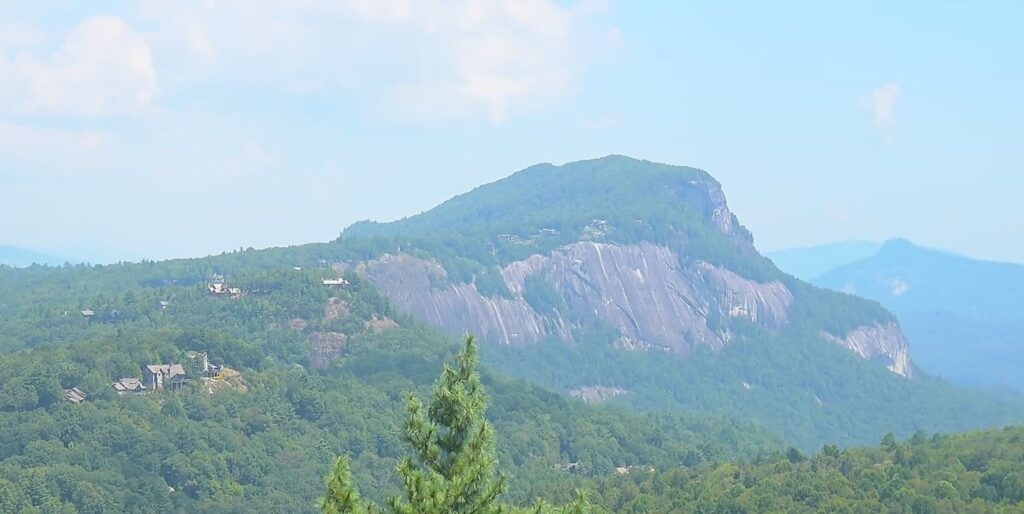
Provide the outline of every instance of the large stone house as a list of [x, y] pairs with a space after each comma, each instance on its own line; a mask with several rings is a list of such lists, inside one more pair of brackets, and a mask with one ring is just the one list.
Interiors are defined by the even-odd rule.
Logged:
[[183, 387], [188, 381], [184, 368], [181, 364], [173, 364], [165, 365], [159, 364], [157, 365], [148, 365], [143, 368], [143, 385], [150, 390], [158, 390], [162, 389], [173, 390], [177, 390]]

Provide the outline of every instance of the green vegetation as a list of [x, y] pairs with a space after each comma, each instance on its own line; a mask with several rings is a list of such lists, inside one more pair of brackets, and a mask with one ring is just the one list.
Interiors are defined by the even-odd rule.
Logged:
[[830, 444], [809, 459], [794, 451], [776, 453], [751, 464], [725, 463], [675, 469], [664, 473], [631, 473], [627, 476], [605, 477], [588, 484], [595, 512], [648, 513], [700, 512], [707, 513], [869, 513], [882, 512], [923, 514], [956, 513], [1024, 513], [1024, 427], [929, 438], [919, 433], [903, 444], [897, 444], [892, 436], [887, 436], [880, 448], [841, 450]]
[[[411, 394], [407, 401], [407, 417], [404, 427], [404, 441], [414, 449], [415, 456], [403, 458], [397, 469], [404, 486], [405, 500], [394, 496], [388, 500], [389, 511], [398, 514], [499, 514], [513, 509], [498, 502], [506, 487], [507, 477], [498, 473], [493, 427], [484, 419], [488, 401], [476, 367], [478, 362], [476, 345], [471, 335], [466, 337], [464, 350], [458, 357], [458, 368], [445, 367], [434, 389], [432, 401], [426, 411], [419, 399]], [[357, 514], [381, 512], [376, 504], [361, 502], [345, 457], [338, 459], [334, 471], [327, 478], [327, 493], [320, 504], [326, 514]], [[583, 514], [586, 510], [584, 502], [579, 500], [573, 505], [556, 511]], [[533, 512], [556, 512], [539, 502]]]
[[[809, 459], [799, 453], [827, 442], [862, 444], [888, 431], [903, 437], [918, 429], [947, 431], [1019, 421], [1024, 410], [1017, 404], [954, 389], [928, 377], [906, 381], [819, 338], [821, 329], [838, 334], [860, 324], [893, 319], [877, 304], [814, 288], [782, 274], [752, 250], [746, 230], [736, 227], [728, 237], [712, 225], [702, 191], [717, 191], [717, 184], [703, 172], [616, 157], [556, 168], [541, 165], [442, 205], [436, 211], [391, 225], [357, 224], [332, 243], [257, 251], [249, 249], [207, 258], [104, 266], [0, 268], [0, 512], [317, 512], [325, 477], [338, 454], [348, 457], [334, 484], [348, 484], [376, 504], [406, 491], [403, 478], [447, 471], [414, 461], [399, 469], [406, 440], [424, 441], [406, 423], [406, 394], [427, 395], [437, 371], [460, 350], [449, 338], [400, 313], [368, 283], [346, 272], [347, 287], [328, 287], [321, 281], [341, 274], [331, 263], [372, 258], [399, 250], [440, 260], [452, 281], [471, 282], [491, 297], [510, 295], [500, 276], [500, 264], [586, 237], [613, 242], [653, 241], [681, 249], [682, 259], [705, 259], [755, 279], [781, 279], [797, 297], [787, 329], [771, 333], [734, 319], [713, 321], [731, 331], [734, 339], [718, 354], [699, 350], [684, 359], [655, 352], [624, 352], [612, 346], [619, 334], [599, 324], [577, 330], [575, 344], [547, 341], [529, 349], [483, 347], [480, 381], [491, 394], [483, 424], [478, 396], [467, 427], [494, 427], [495, 451], [480, 447], [477, 459], [509, 479], [501, 501], [515, 509], [527, 509], [538, 497], [555, 504], [571, 504], [578, 488], [590, 492], [596, 510], [735, 512], [812, 507], [829, 512], [831, 498], [847, 499], [853, 512], [876, 511], [859, 505], [912, 505], [958, 510], [1010, 508], [1020, 471], [1000, 461], [1000, 450], [1020, 460], [1018, 439], [993, 437], [985, 453], [968, 438], [917, 440], [900, 450], [829, 450]], [[117, 396], [110, 382], [140, 375], [143, 365], [184, 363], [192, 381], [182, 390]], [[535, 309], [569, 315], [565, 301], [541, 275], [526, 277], [524, 296]], [[629, 390], [601, 406], [583, 404], [550, 391], [597, 385]], [[202, 381], [188, 352], [207, 352], [213, 362], [241, 373], [231, 380]], [[824, 466], [838, 454], [854, 459], [842, 481]], [[916, 453], [931, 451], [928, 467], [905, 471]], [[211, 294], [207, 285], [218, 279], [242, 293]], [[88, 397], [82, 404], [63, 400], [66, 388], [80, 388]], [[418, 422], [455, 426], [430, 408]], [[772, 481], [775, 471], [793, 473], [781, 486]], [[964, 454], [963, 471], [951, 456]]]
[[686, 248], [688, 258], [705, 260], [751, 277], [765, 280], [781, 276], [771, 263], [748, 247], [750, 234], [728, 214], [736, 228], [734, 236], [728, 237], [717, 230], [712, 219], [714, 207], [707, 197], [720, 194], [720, 185], [706, 172], [692, 168], [664, 165], [616, 155], [600, 159], [576, 162], [557, 167], [543, 163], [454, 198], [425, 213], [392, 223], [361, 222], [347, 228], [333, 244], [344, 257], [365, 258], [397, 250], [439, 260], [455, 282], [469, 282], [477, 266], [489, 267], [524, 258], [534, 253], [545, 253], [560, 246], [578, 241], [581, 236], [612, 242], [628, 243], [649, 241]]
[[[402, 455], [404, 395], [427, 392], [437, 370], [458, 351], [448, 338], [399, 314], [368, 284], [349, 274], [349, 287], [329, 289], [319, 281], [336, 273], [317, 265], [294, 271], [290, 265], [311, 249], [302, 248], [291, 258], [286, 251], [242, 252], [198, 260], [91, 267], [0, 269], [0, 329], [4, 350], [0, 362], [0, 512], [315, 512], [323, 478], [337, 454], [349, 455], [353, 481], [370, 501], [399, 494], [402, 483], [394, 471]], [[504, 499], [511, 505], [530, 506], [544, 484], [562, 481], [570, 491], [578, 481], [630, 463], [668, 467], [727, 458], [748, 458], [776, 449], [782, 443], [759, 428], [719, 418], [632, 413], [620, 408], [587, 406], [522, 382], [510, 381], [483, 370], [482, 378], [493, 398], [486, 414], [498, 437], [497, 452], [500, 471], [513, 478]], [[207, 351], [213, 361], [242, 373], [239, 382], [210, 389], [197, 376], [183, 391], [117, 396], [109, 386], [115, 379], [140, 376], [143, 364], [184, 362], [188, 351]], [[313, 370], [313, 334], [333, 332], [345, 336], [339, 355], [327, 369]], [[215, 273], [248, 293], [236, 299], [210, 294], [205, 287]], [[89, 396], [83, 404], [63, 402], [63, 389], [77, 387]], [[576, 475], [559, 470], [559, 465], [580, 461]], [[95, 312], [88, 318], [78, 312], [87, 308]], [[397, 326], [375, 322], [392, 319]]]
[[786, 442], [808, 452], [830, 442], [846, 446], [870, 444], [882, 433], [893, 432], [905, 438], [917, 430], [951, 432], [1018, 422], [1021, 418], [1020, 400], [1002, 400], [976, 392], [958, 389], [942, 381], [922, 375], [910, 381], [810, 333], [802, 337], [754, 332], [739, 337], [718, 353], [700, 349], [683, 359], [658, 352], [639, 352], [612, 348], [613, 334], [586, 334], [587, 344], [569, 345], [555, 341], [543, 341], [527, 352], [517, 348], [490, 346], [483, 348], [483, 361], [492, 367], [560, 392], [592, 384], [625, 389], [628, 393], [612, 398], [608, 404], [649, 411], [713, 414], [754, 422], [784, 437]]

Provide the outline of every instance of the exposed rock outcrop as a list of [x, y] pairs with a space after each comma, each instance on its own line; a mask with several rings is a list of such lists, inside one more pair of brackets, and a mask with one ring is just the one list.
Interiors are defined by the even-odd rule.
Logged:
[[521, 298], [485, 297], [478, 292], [473, 284], [453, 284], [448, 281], [447, 273], [442, 266], [434, 262], [403, 254], [399, 255], [386, 255], [379, 259], [359, 264], [355, 271], [367, 278], [398, 307], [429, 323], [446, 329], [453, 334], [474, 333], [486, 340], [501, 344], [527, 344], [535, 342], [549, 334], [569, 338], [569, 327], [560, 327], [536, 312]]
[[627, 393], [627, 390], [615, 387], [599, 386], [587, 386], [573, 389], [569, 391], [570, 396], [580, 399], [587, 403], [603, 403], [616, 396]]
[[347, 303], [340, 298], [330, 297], [325, 307], [324, 314], [324, 319], [328, 321], [338, 319], [342, 319], [348, 316], [350, 311]]
[[851, 331], [843, 337], [838, 337], [827, 332], [821, 332], [822, 337], [827, 340], [842, 345], [862, 357], [880, 362], [886, 366], [892, 372], [909, 378], [914, 375], [907, 342], [899, 326], [895, 323], [862, 326]]
[[[368, 278], [397, 306], [426, 321], [456, 334], [473, 331], [492, 343], [518, 345], [533, 343], [549, 335], [569, 340], [575, 327], [599, 322], [617, 329], [622, 336], [622, 347], [663, 349], [685, 354], [700, 343], [718, 351], [733, 337], [721, 320], [726, 317], [743, 317], [769, 329], [785, 325], [793, 296], [781, 282], [759, 283], [701, 261], [683, 265], [675, 251], [654, 244], [620, 245], [584, 241], [559, 248], [547, 256], [535, 255], [508, 265], [501, 271], [513, 298], [485, 297], [471, 284], [449, 284], [445, 270], [439, 264], [407, 255], [388, 256], [358, 265], [356, 270]], [[537, 274], [549, 282], [565, 302], [569, 312], [536, 312], [524, 298], [527, 277]]]
[[309, 338], [311, 349], [311, 360], [312, 366], [319, 369], [323, 369], [329, 366], [332, 360], [342, 353], [348, 339], [345, 334], [336, 332], [313, 332]]

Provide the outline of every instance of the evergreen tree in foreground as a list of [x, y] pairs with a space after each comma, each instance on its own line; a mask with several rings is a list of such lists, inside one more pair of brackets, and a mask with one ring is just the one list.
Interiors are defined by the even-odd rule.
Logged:
[[[494, 431], [485, 418], [487, 399], [476, 368], [478, 361], [476, 342], [472, 336], [466, 336], [464, 352], [458, 356], [458, 369], [446, 365], [434, 389], [432, 400], [425, 413], [423, 404], [413, 395], [408, 396], [407, 415], [404, 438], [413, 448], [415, 457], [407, 457], [397, 466], [406, 492], [404, 498], [390, 498], [386, 512], [399, 514], [497, 514], [515, 511], [497, 501], [505, 488], [506, 478], [498, 473]], [[338, 458], [334, 471], [327, 478], [327, 493], [320, 504], [325, 514], [368, 514], [382, 512], [375, 504], [362, 502], [353, 483], [346, 459]], [[575, 514], [588, 512], [583, 498], [570, 506], [556, 511]], [[532, 512], [552, 512], [539, 502]]]

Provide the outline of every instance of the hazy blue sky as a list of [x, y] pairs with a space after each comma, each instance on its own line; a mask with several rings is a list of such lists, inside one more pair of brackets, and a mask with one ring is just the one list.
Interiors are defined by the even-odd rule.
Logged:
[[1024, 34], [1024, 3], [1016, 2], [741, 2], [310, 0], [282, 1], [0, 2], [0, 242], [89, 258], [193, 256], [231, 249], [329, 240], [359, 219], [388, 220], [420, 212], [455, 194], [541, 161], [559, 163], [614, 153], [707, 169], [722, 182], [732, 207], [764, 250], [845, 239], [879, 240], [894, 235], [980, 257], [1024, 262]]

